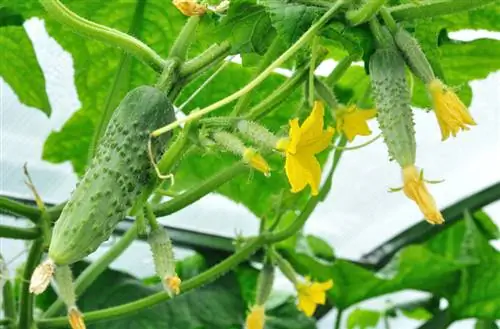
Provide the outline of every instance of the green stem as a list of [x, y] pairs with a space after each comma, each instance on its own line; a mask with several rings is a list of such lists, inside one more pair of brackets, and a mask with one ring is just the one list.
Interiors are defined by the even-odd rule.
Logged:
[[196, 76], [200, 74], [210, 67], [214, 64], [224, 59], [229, 53], [231, 49], [231, 44], [227, 41], [225, 41], [220, 44], [215, 44], [211, 46], [200, 55], [182, 64], [179, 75], [184, 80], [192, 80]]
[[315, 78], [316, 62], [317, 58], [318, 46], [317, 38], [313, 38], [312, 42], [311, 51], [311, 56], [309, 68], [308, 93], [308, 102], [310, 107], [313, 107], [314, 102], [315, 98], [315, 84], [314, 82]]
[[40, 210], [36, 207], [30, 206], [10, 199], [6, 197], [0, 197], [0, 210], [16, 216], [25, 217], [29, 219], [34, 223], [38, 222], [39, 218], [41, 214]]
[[242, 96], [256, 87], [270, 75], [273, 71], [290, 58], [317, 33], [320, 28], [324, 26], [337, 11], [347, 0], [337, 0], [333, 6], [316, 22], [284, 53], [279, 57], [258, 76], [244, 87], [227, 97], [205, 108], [193, 112], [189, 115], [153, 132], [153, 136], [158, 136], [179, 126], [181, 123], [190, 121], [196, 119], [216, 110], [225, 105], [228, 104]]
[[0, 225], [0, 237], [5, 238], [17, 239], [22, 240], [31, 240], [40, 237], [41, 231], [37, 228], [20, 228], [9, 226], [4, 225]]
[[382, 30], [382, 27], [379, 22], [377, 18], [373, 18], [369, 21], [370, 29], [372, 33], [375, 38], [378, 47], [385, 48], [389, 46], [388, 41]]
[[278, 104], [282, 102], [302, 83], [306, 80], [308, 71], [308, 65], [297, 70], [292, 77], [286, 80], [278, 89], [273, 92], [262, 101], [251, 109], [248, 112], [244, 117], [245, 119], [250, 120], [258, 120], [262, 117], [266, 115]]
[[[265, 70], [268, 65], [272, 62], [279, 53], [282, 48], [282, 42], [280, 37], [276, 37], [265, 53], [258, 66], [252, 79], [256, 78], [256, 76]], [[246, 108], [247, 108], [252, 98], [253, 92], [251, 91], [239, 98], [231, 114], [233, 116], [237, 116]]]
[[355, 26], [366, 22], [375, 16], [383, 5], [385, 4], [386, 0], [366, 0], [364, 4], [360, 7], [354, 10], [350, 10], [346, 13], [346, 17], [353, 26]]
[[380, 13], [386, 25], [389, 29], [393, 35], [398, 31], [398, 27], [396, 22], [389, 11], [388, 12], [387, 8], [383, 7], [380, 11]]
[[194, 38], [196, 30], [200, 21], [200, 16], [191, 16], [187, 21], [178, 35], [175, 41], [170, 50], [169, 57], [177, 57], [179, 60], [184, 61], [186, 57], [187, 51], [191, 43]]
[[325, 83], [333, 88], [333, 87], [343, 75], [351, 65], [353, 62], [358, 56], [353, 54], [345, 57], [337, 63], [337, 64], [334, 69], [330, 74], [330, 75], [325, 78]]
[[87, 20], [79, 16], [70, 10], [57, 0], [39, 0], [42, 5], [49, 14], [55, 19], [78, 33], [103, 42], [112, 46], [118, 47], [131, 54], [151, 67], [157, 72], [162, 72], [164, 64], [163, 59], [155, 51], [139, 40], [123, 32]]
[[148, 203], [146, 201], [144, 208], [144, 212], [152, 231], [158, 230], [160, 229], [160, 225], [157, 220], [156, 216], [154, 213], [152, 206]]
[[174, 57], [170, 57], [166, 62], [164, 66], [164, 69], [157, 82], [155, 87], [161, 90], [166, 93], [169, 99], [174, 99], [173, 95], [171, 94], [174, 89], [178, 81], [178, 71], [181, 63], [180, 63], [179, 59]]
[[[136, 223], [122, 236], [120, 240], [115, 243], [98, 259], [90, 264], [78, 277], [75, 282], [75, 294], [79, 296], [83, 294], [98, 277], [101, 274], [106, 270], [111, 263], [123, 253], [123, 251], [127, 249], [137, 237], [137, 225]], [[42, 316], [44, 318], [56, 315], [61, 310], [65, 307], [64, 303], [59, 297], [47, 310]]]
[[[4, 284], [2, 295], [3, 295], [3, 302], [4, 316], [11, 322], [5, 324], [8, 329], [15, 329], [16, 310], [15, 301], [15, 296], [11, 281], [7, 279]], [[4, 278], [1, 279], [5, 280]]]
[[338, 308], [336, 316], [334, 329], [339, 329], [341, 328], [341, 324], [342, 320], [343, 310], [339, 309]]
[[34, 296], [30, 293], [29, 289], [31, 276], [35, 268], [40, 261], [43, 250], [43, 238], [39, 238], [34, 240], [31, 246], [26, 263], [25, 263], [19, 303], [19, 328], [32, 328], [33, 316], [34, 302]]
[[[103, 113], [101, 115], [95, 131], [93, 137], [89, 151], [87, 163], [90, 164], [96, 150], [98, 144], [106, 129], [108, 123], [113, 113], [114, 108], [121, 98], [121, 92], [123, 89], [128, 87], [130, 80], [130, 72], [132, 64], [132, 59], [131, 55], [127, 53], [123, 53], [121, 56], [117, 71], [114, 77], [112, 86], [107, 96]], [[144, 12], [146, 4], [146, 0], [137, 1], [129, 31], [130, 36], [134, 36], [141, 30], [142, 22], [144, 18]]]
[[169, 145], [167, 151], [163, 155], [157, 165], [161, 173], [169, 173], [174, 165], [182, 156], [184, 150], [186, 150], [186, 146], [189, 142], [189, 136], [194, 124], [188, 123], [184, 128], [179, 134], [173, 143]]
[[425, 1], [420, 1], [417, 3], [408, 3], [388, 8], [388, 10], [396, 20], [409, 20], [421, 18], [427, 18], [455, 13], [463, 11], [471, 11], [491, 3], [497, 2], [499, 0], [429, 0]]
[[248, 170], [248, 168], [243, 162], [239, 162], [229, 167], [224, 169], [203, 182], [199, 185], [188, 190], [179, 196], [174, 198], [159, 205], [154, 208], [154, 211], [157, 216], [165, 216], [175, 212], [193, 203], [214, 190], [236, 176]]

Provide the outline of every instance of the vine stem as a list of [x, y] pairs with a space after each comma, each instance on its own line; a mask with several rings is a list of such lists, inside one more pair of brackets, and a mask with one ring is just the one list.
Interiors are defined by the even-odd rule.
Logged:
[[184, 61], [187, 53], [188, 48], [192, 41], [199, 23], [200, 21], [200, 16], [191, 16], [183, 27], [176, 39], [170, 50], [169, 57], [176, 57], [183, 61]]
[[243, 88], [227, 97], [203, 109], [196, 111], [191, 114], [168, 125], [158, 129], [151, 134], [156, 137], [177, 127], [182, 123], [196, 119], [217, 109], [239, 98], [256, 87], [270, 75], [273, 71], [290, 58], [306, 43], [313, 37], [316, 33], [337, 11], [347, 0], [337, 0], [333, 6], [315, 23], [285, 52], [279, 57], [260, 74]]
[[379, 10], [380, 10], [387, 0], [367, 0], [361, 7], [353, 10], [349, 10], [346, 14], [346, 17], [353, 26], [361, 24], [369, 20], [376, 15]]
[[[137, 223], [134, 223], [132, 227], [123, 235], [119, 241], [114, 244], [107, 252], [98, 259], [90, 264], [78, 277], [75, 282], [75, 294], [79, 296], [85, 292], [88, 288], [97, 278], [101, 274], [106, 270], [111, 263], [123, 253], [123, 251], [127, 249], [137, 237]], [[65, 305], [62, 299], [58, 298], [47, 310], [41, 317], [45, 318], [56, 315]]]
[[496, 2], [498, 0], [437, 0], [429, 0], [425, 1], [422, 1], [418, 3], [408, 3], [388, 8], [388, 10], [396, 20], [408, 20], [422, 18], [426, 18], [450, 14], [462, 11], [468, 11], [476, 9], [488, 4]]
[[[260, 62], [256, 70], [256, 75], [252, 77], [255, 78], [259, 73], [263, 72], [266, 68], [278, 54], [282, 46], [282, 42], [280, 37], [275, 37], [272, 43], [267, 50]], [[249, 105], [251, 100], [252, 93], [251, 91], [239, 98], [231, 114], [233, 116], [238, 116], [242, 111], [245, 108]]]
[[28, 240], [35, 239], [39, 237], [41, 233], [39, 229], [37, 228], [19, 228], [10, 226], [0, 225], [0, 237], [5, 238], [17, 239], [22, 240]]
[[[40, 261], [43, 250], [43, 238], [39, 238], [34, 240], [31, 246], [26, 263], [25, 263], [23, 275], [23, 279], [21, 287], [21, 293], [19, 303], [19, 328], [32, 328], [33, 316], [33, 311], [34, 307], [33, 303], [34, 297], [29, 290], [31, 276], [35, 268]], [[66, 322], [68, 320], [65, 318]]]
[[157, 72], [162, 72], [164, 64], [164, 60], [151, 48], [139, 40], [123, 32], [90, 21], [77, 15], [66, 7], [58, 0], [39, 0], [41, 4], [50, 15], [61, 23], [69, 27], [78, 33], [103, 42], [112, 46], [119, 47], [145, 63]]
[[202, 53], [198, 56], [192, 59], [187, 61], [181, 65], [179, 74], [182, 79], [189, 81], [212, 65], [220, 61], [229, 54], [231, 47], [230, 43], [227, 41], [223, 41], [222, 43], [213, 45], [208, 48]]
[[18, 216], [25, 217], [31, 220], [32, 222], [37, 223], [40, 217], [41, 213], [39, 209], [35, 207], [18, 202], [6, 197], [0, 197], [0, 209], [14, 215]]

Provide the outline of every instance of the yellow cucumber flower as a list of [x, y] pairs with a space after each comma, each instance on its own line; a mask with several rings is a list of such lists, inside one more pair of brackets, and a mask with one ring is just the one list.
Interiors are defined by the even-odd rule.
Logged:
[[363, 136], [367, 136], [371, 134], [371, 131], [368, 126], [367, 121], [375, 117], [378, 112], [374, 109], [364, 110], [360, 110], [356, 105], [352, 105], [348, 107], [339, 110], [336, 115], [337, 123], [336, 127], [338, 131], [343, 132], [349, 141], [353, 141], [354, 137], [358, 135]]
[[177, 8], [183, 14], [187, 16], [200, 16], [206, 13], [207, 10], [207, 6], [197, 3], [197, 1], [193, 0], [173, 0], [173, 3]]
[[427, 221], [432, 224], [442, 224], [444, 221], [442, 214], [437, 207], [434, 199], [427, 189], [424, 179], [417, 169], [414, 165], [410, 165], [402, 169], [404, 183], [403, 190], [406, 196], [416, 202]]
[[248, 329], [264, 329], [265, 319], [265, 309], [263, 305], [255, 305], [250, 309], [250, 313], [247, 316], [246, 320], [246, 324], [245, 328]]
[[455, 93], [438, 79], [433, 79], [428, 85], [428, 89], [432, 98], [433, 106], [441, 132], [443, 141], [447, 139], [451, 135], [455, 136], [461, 130], [469, 130], [468, 125], [476, 125], [476, 124], [466, 107]]
[[266, 176], [270, 176], [270, 168], [268, 164], [264, 158], [258, 153], [255, 150], [250, 148], [246, 148], [243, 153], [243, 157], [244, 161], [251, 165], [252, 167], [261, 172]]
[[300, 311], [304, 312], [307, 316], [311, 317], [314, 313], [316, 309], [317, 305], [324, 305], [326, 301], [326, 291], [333, 287], [333, 281], [331, 280], [321, 283], [315, 282], [311, 282], [307, 276], [305, 282], [296, 284], [296, 288], [298, 293], [298, 304], [297, 306]]
[[319, 192], [319, 188], [321, 177], [321, 168], [319, 163], [314, 156], [324, 150], [329, 146], [334, 133], [334, 128], [330, 127], [323, 131], [323, 125], [324, 107], [321, 102], [316, 101], [308, 118], [299, 127], [299, 119], [290, 120], [289, 138], [284, 138], [279, 140], [276, 145], [276, 149], [285, 151], [286, 158], [285, 169], [288, 178], [291, 185], [291, 192], [296, 193], [302, 190], [309, 184], [311, 188], [311, 194], [316, 196]]
[[78, 309], [77, 307], [73, 306], [68, 309], [68, 318], [71, 329], [86, 329], [82, 314], [81, 313]]

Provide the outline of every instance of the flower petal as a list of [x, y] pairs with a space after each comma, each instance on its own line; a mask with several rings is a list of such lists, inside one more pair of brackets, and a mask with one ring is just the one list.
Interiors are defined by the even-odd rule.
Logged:
[[310, 299], [307, 295], [303, 295], [299, 294], [299, 296], [298, 309], [305, 313], [308, 317], [311, 317], [314, 313], [316, 309], [316, 303]]
[[303, 123], [300, 128], [302, 135], [299, 144], [302, 145], [308, 145], [312, 144], [316, 140], [321, 137], [323, 130], [323, 124], [324, 108], [323, 103], [319, 101], [315, 101], [313, 108], [310, 115], [308, 117]]
[[319, 137], [313, 141], [313, 143], [309, 145], [305, 145], [300, 148], [300, 152], [308, 153], [312, 155], [316, 154], [321, 152], [330, 146], [332, 138], [336, 130], [332, 127], [328, 127], [325, 131], [323, 131]]
[[363, 136], [367, 136], [372, 133], [366, 121], [376, 116], [376, 110], [361, 110], [354, 106], [351, 106], [348, 110], [340, 115], [339, 122], [339, 127], [346, 136], [350, 142], [353, 140], [355, 136], [359, 135]]
[[428, 222], [432, 224], [442, 224], [444, 221], [442, 214], [438, 209], [435, 201], [433, 197], [429, 192], [424, 182], [415, 166], [411, 165], [403, 168], [403, 175], [404, 185], [403, 190], [406, 196], [416, 202], [418, 206]]
[[306, 169], [302, 165], [298, 158], [291, 154], [287, 153], [286, 157], [285, 168], [286, 173], [291, 186], [291, 191], [294, 193], [300, 192], [302, 190], [306, 187], [308, 180]]
[[287, 152], [294, 154], [296, 153], [298, 144], [300, 142], [302, 134], [298, 119], [292, 119], [294, 120], [290, 120], [289, 125], [290, 125], [289, 134], [290, 139], [287, 148]]

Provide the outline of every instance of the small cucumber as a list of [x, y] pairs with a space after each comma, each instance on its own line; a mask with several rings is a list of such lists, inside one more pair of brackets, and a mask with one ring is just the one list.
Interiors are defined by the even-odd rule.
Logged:
[[[175, 120], [172, 104], [164, 93], [158, 89], [148, 86], [141, 86], [129, 92], [114, 112], [90, 166], [72, 194], [71, 198], [65, 206], [54, 227], [52, 240], [49, 249], [49, 256], [57, 265], [65, 265], [73, 263], [85, 257], [97, 249], [101, 243], [109, 238], [117, 223], [125, 217], [128, 211], [143, 192], [153, 187], [158, 182], [148, 155], [148, 141], [150, 132]], [[153, 152], [159, 158], [165, 150], [170, 135], [166, 134], [152, 140]]]
[[427, 59], [418, 42], [412, 35], [405, 30], [400, 27], [396, 33], [395, 32], [394, 38], [397, 45], [401, 51], [408, 65], [413, 73], [426, 84], [429, 83], [435, 79], [435, 75], [431, 65]]
[[379, 125], [384, 137], [385, 142], [388, 147], [390, 158], [396, 160], [402, 168], [415, 163], [416, 151], [415, 133], [412, 111], [410, 105], [411, 97], [405, 74], [405, 62], [398, 50], [389, 32], [383, 29], [385, 42], [383, 42], [371, 57], [369, 64], [372, 89], [375, 100], [378, 113], [377, 118]]

